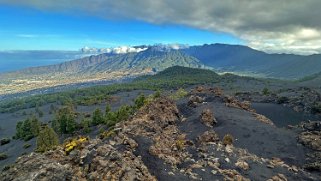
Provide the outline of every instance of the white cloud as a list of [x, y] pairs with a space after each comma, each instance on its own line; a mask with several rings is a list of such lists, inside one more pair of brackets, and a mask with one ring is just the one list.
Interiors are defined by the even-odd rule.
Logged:
[[144, 51], [148, 48], [142, 48], [138, 47], [138, 48], [126, 46], [123, 46], [111, 48], [101, 48], [99, 49], [95, 48], [91, 48], [86, 46], [80, 50], [85, 53], [111, 53], [118, 54], [133, 53], [137, 53], [143, 51]]
[[82, 12], [91, 15], [107, 18], [125, 18], [139, 20], [157, 24], [167, 23], [185, 25], [201, 29], [218, 32], [225, 32], [230, 33], [240, 38], [250, 46], [258, 49], [275, 52], [291, 52], [307, 54], [321, 52], [320, 36], [321, 32], [321, 23], [320, 19], [321, 15], [321, 0], [255, 0], [153, 0], [124, 0], [120, 1], [110, 0], [71, 0], [67, 1], [63, 0], [23, 0], [0, 0], [0, 2], [18, 5], [30, 6], [44, 10], [66, 12], [64, 13]]
[[22, 38], [36, 38], [40, 36], [33, 34], [32, 34], [18, 34], [15, 36]]

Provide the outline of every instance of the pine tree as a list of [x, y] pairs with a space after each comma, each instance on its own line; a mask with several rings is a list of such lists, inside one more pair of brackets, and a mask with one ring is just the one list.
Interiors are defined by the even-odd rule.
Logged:
[[73, 109], [72, 108], [68, 106], [69, 107], [65, 107], [58, 110], [55, 120], [52, 123], [52, 127], [53, 127], [55, 131], [61, 134], [69, 134], [73, 133], [76, 129], [77, 125], [75, 118]]
[[59, 141], [58, 136], [54, 130], [47, 125], [43, 126], [45, 127], [42, 127], [40, 132], [39, 133], [37, 140], [37, 151], [42, 152], [44, 152], [52, 149], [59, 144]]
[[106, 105], [105, 111], [105, 115], [107, 115], [111, 110], [111, 109], [110, 105]]
[[100, 109], [98, 108], [94, 111], [92, 121], [93, 125], [97, 125], [105, 122], [104, 121], [103, 115]]
[[112, 127], [110, 126], [114, 126], [117, 122], [118, 118], [117, 120], [117, 114], [114, 112], [109, 112], [106, 116], [106, 122], [107, 126]]
[[35, 116], [31, 118], [30, 121], [31, 125], [30, 123], [31, 127], [30, 128], [31, 133], [35, 136], [39, 136], [38, 135], [40, 131], [40, 128], [41, 126], [39, 121]]
[[138, 109], [142, 107], [143, 106], [144, 106], [146, 99], [144, 95], [145, 94], [142, 94], [140, 95], [136, 98], [134, 102], [135, 104], [135, 108]]

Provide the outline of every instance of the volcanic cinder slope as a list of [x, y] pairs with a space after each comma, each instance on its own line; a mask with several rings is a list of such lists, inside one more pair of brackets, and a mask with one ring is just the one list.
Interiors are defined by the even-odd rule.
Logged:
[[[307, 167], [306, 154], [317, 153], [309, 148], [309, 136], [300, 129], [286, 129], [276, 127], [272, 121], [250, 109], [250, 102], [239, 102], [235, 98], [224, 95], [221, 89], [198, 87], [191, 91], [188, 97], [175, 102], [165, 97], [159, 98], [143, 107], [129, 120], [117, 124], [113, 131], [116, 135], [102, 139], [93, 139], [83, 143], [67, 155], [61, 146], [44, 154], [34, 153], [20, 157], [15, 165], [7, 168], [1, 174], [0, 180], [193, 180], [277, 180], [321, 180], [317, 172], [308, 172], [312, 167]], [[299, 135], [305, 135], [298, 138], [304, 144], [298, 144], [297, 139]], [[309, 126], [308, 128], [314, 129], [317, 127]], [[315, 161], [316, 165], [321, 163]]]

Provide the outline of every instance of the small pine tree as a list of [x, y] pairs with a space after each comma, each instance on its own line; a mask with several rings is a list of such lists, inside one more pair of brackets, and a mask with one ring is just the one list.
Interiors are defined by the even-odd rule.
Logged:
[[31, 124], [30, 122], [30, 129], [31, 133], [35, 136], [39, 136], [38, 135], [40, 131], [40, 127], [41, 127], [39, 120], [35, 117], [32, 117], [30, 120]]
[[58, 136], [53, 129], [46, 125], [40, 130], [37, 140], [37, 151], [42, 152], [44, 152], [52, 149], [59, 144], [59, 141]]
[[106, 105], [105, 111], [105, 115], [107, 115], [111, 110], [111, 109], [110, 105]]
[[161, 92], [162, 91], [158, 90], [153, 94], [153, 98], [155, 99], [161, 97]]
[[82, 118], [81, 125], [81, 126], [84, 132], [87, 133], [91, 132], [90, 125], [91, 125], [91, 121], [89, 119], [85, 118], [83, 120]]
[[100, 109], [98, 108], [94, 111], [93, 115], [92, 122], [93, 125], [97, 125], [105, 122], [104, 121], [103, 115]]
[[19, 121], [16, 125], [16, 132], [15, 139], [18, 139], [23, 137], [23, 128], [22, 130], [23, 125], [23, 121]]
[[145, 94], [141, 94], [135, 99], [134, 104], [135, 102], [135, 108], [138, 109], [144, 106], [146, 98], [144, 95]]
[[106, 118], [106, 123], [108, 127], [114, 126], [117, 122], [118, 118], [117, 120], [117, 114], [113, 112], [110, 112], [107, 114], [105, 120]]
[[263, 95], [268, 95], [270, 93], [268, 88], [264, 88], [262, 91]]

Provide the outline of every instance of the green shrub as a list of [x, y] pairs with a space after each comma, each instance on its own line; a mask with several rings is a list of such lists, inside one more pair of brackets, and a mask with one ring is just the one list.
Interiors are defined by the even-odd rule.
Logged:
[[106, 105], [105, 111], [105, 115], [107, 115], [111, 110], [111, 106], [110, 105]]
[[135, 100], [134, 102], [136, 110], [137, 109], [139, 109], [144, 106], [146, 102], [146, 98], [144, 94], [140, 94]]
[[270, 92], [268, 88], [264, 88], [262, 91], [263, 95], [267, 95], [271, 93]]
[[112, 129], [110, 130], [101, 132], [99, 136], [100, 139], [107, 139], [115, 135], [116, 134], [114, 130]]
[[4, 160], [8, 158], [8, 155], [4, 153], [0, 153], [0, 160]]
[[4, 138], [0, 140], [0, 145], [4, 145], [10, 143], [11, 140], [8, 138]]
[[80, 123], [81, 127], [85, 133], [90, 133], [91, 132], [91, 128], [90, 127], [92, 123], [91, 124], [91, 120], [84, 118], [86, 119], [82, 119], [82, 121]]
[[289, 101], [289, 98], [287, 97], [281, 96], [283, 97], [279, 97], [277, 100], [278, 105], [279, 104], [283, 104]]
[[101, 124], [104, 123], [104, 117], [102, 111], [98, 108], [94, 111], [92, 119], [92, 124], [95, 125]]
[[24, 141], [28, 141], [35, 137], [34, 135], [26, 135], [23, 139]]
[[5, 165], [2, 170], [3, 172], [8, 170], [13, 166], [11, 165]]
[[43, 112], [39, 107], [40, 106], [36, 106], [35, 111], [38, 115], [39, 117], [43, 117], [44, 113]]
[[321, 113], [321, 104], [320, 103], [316, 103], [311, 107], [311, 111], [309, 111], [313, 114], [316, 114]]
[[153, 98], [155, 99], [161, 97], [161, 92], [162, 91], [158, 90], [153, 94]]
[[124, 105], [122, 106], [118, 109], [116, 115], [117, 113], [117, 120], [120, 121], [127, 120], [134, 112], [133, 108], [130, 106]]
[[27, 112], [25, 111], [23, 111], [22, 115], [25, 116], [27, 115]]
[[109, 127], [113, 126], [118, 122], [117, 118], [117, 114], [114, 112], [109, 112], [105, 117], [105, 121], [107, 126]]
[[184, 97], [188, 94], [188, 92], [182, 88], [179, 89], [174, 93], [169, 96], [170, 98], [176, 100], [180, 99]]
[[102, 126], [100, 129], [99, 127], [99, 134], [100, 134], [106, 131], [105, 130]]
[[30, 147], [32, 145], [28, 143], [27, 143], [23, 145], [23, 148], [26, 149]]

